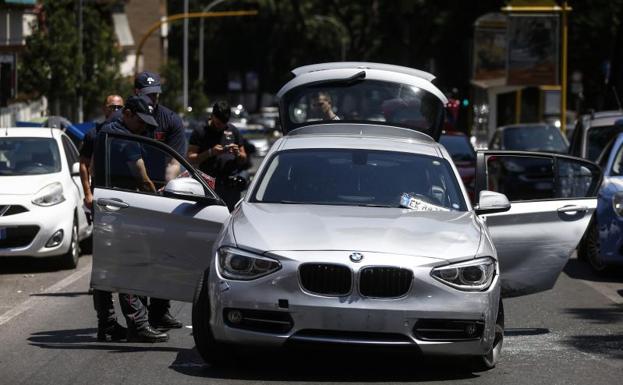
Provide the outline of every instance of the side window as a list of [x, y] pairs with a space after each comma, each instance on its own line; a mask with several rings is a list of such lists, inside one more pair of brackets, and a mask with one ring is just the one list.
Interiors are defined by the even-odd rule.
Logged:
[[62, 143], [64, 151], [67, 160], [68, 166], [68, 168], [71, 172], [71, 169], [72, 165], [76, 162], [78, 162], [78, 153], [74, 145], [69, 138], [68, 138], [64, 135], [60, 138], [62, 138]]
[[[115, 138], [108, 138], [107, 169], [104, 187], [139, 192], [156, 195], [163, 195], [164, 188], [169, 181], [176, 178], [190, 177], [190, 173], [178, 159], [174, 158], [172, 154], [158, 147], [151, 144], [131, 140]], [[208, 176], [204, 176], [204, 182], [212, 188], [213, 181], [207, 180]], [[206, 196], [215, 196], [211, 191], [205, 190]]]
[[578, 198], [593, 196], [597, 190], [600, 177], [600, 172], [598, 167], [591, 163], [579, 160], [560, 157], [545, 156], [489, 155], [486, 159], [487, 175], [487, 189], [505, 194], [510, 201], [546, 200], [553, 199]]
[[497, 131], [494, 135], [494, 136], [491, 143], [491, 149], [500, 149], [500, 136], [498, 132]]
[[614, 159], [612, 166], [611, 175], [615, 176], [619, 176], [623, 175], [623, 146], [620, 146]]

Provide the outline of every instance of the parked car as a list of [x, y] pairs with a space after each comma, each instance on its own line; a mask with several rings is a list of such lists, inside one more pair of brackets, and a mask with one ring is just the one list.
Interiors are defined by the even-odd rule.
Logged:
[[476, 162], [476, 154], [468, 136], [459, 131], [444, 131], [440, 138], [440, 143], [446, 148], [459, 172], [462, 180], [468, 192], [469, 197], [472, 202], [474, 202], [474, 181]]
[[[597, 164], [559, 154], [537, 154], [552, 163], [552, 181], [558, 184], [550, 199], [510, 202], [503, 194], [486, 190], [488, 163], [508, 157], [533, 157], [528, 153], [480, 152], [476, 178], [477, 205], [472, 206], [448, 151], [437, 142], [441, 134], [445, 97], [432, 82], [435, 76], [418, 70], [385, 64], [340, 62], [306, 66], [293, 70], [295, 77], [279, 91], [282, 137], [270, 149], [247, 193], [231, 214], [179, 153], [152, 139], [113, 133], [102, 134], [108, 146], [99, 146], [95, 158], [99, 173], [95, 185], [95, 241], [92, 285], [97, 288], [193, 302], [193, 335], [198, 352], [210, 364], [233, 359], [227, 353], [236, 345], [279, 346], [311, 342], [411, 348], [411, 352], [471, 357], [477, 369], [491, 369], [499, 360], [504, 336], [504, 312], [502, 297], [534, 293], [551, 288], [584, 232], [597, 203], [595, 195], [601, 176]], [[162, 195], [121, 188], [115, 170], [107, 167], [115, 146], [129, 143], [176, 158], [193, 177], [169, 180]], [[349, 97], [353, 113], [348, 120], [308, 120], [296, 111], [305, 103], [312, 103], [320, 91], [331, 95], [334, 101]], [[383, 110], [389, 100], [393, 108]], [[399, 110], [418, 107], [418, 111]]]
[[590, 224], [578, 248], [578, 256], [588, 262], [594, 271], [602, 272], [610, 266], [623, 264], [623, 133], [620, 133], [608, 144], [597, 161], [604, 173], [604, 178], [599, 191], [597, 208]]
[[88, 221], [83, 206], [84, 194], [79, 176], [78, 152], [69, 137], [59, 129], [18, 127], [20, 128], [0, 128], [0, 231], [0, 256], [56, 257], [62, 266], [73, 269], [77, 264], [80, 252], [79, 242], [91, 236], [92, 227]]
[[623, 118], [623, 111], [619, 110], [596, 112], [580, 116], [578, 120], [571, 139], [569, 149], [569, 154], [573, 156], [585, 158], [595, 162], [609, 141], [613, 139], [618, 133], [623, 132], [623, 124], [614, 124]]
[[517, 124], [498, 127], [494, 133], [489, 143], [489, 150], [513, 150], [539, 152], [550, 152], [563, 154], [568, 152], [568, 144], [566, 139], [562, 134], [559, 129], [551, 125], [539, 123], [531, 124]]

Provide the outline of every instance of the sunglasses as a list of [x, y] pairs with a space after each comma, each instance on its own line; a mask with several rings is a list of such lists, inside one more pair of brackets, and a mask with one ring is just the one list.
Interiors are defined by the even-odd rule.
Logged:
[[107, 108], [113, 111], [121, 110], [123, 107], [123, 105], [108, 105]]

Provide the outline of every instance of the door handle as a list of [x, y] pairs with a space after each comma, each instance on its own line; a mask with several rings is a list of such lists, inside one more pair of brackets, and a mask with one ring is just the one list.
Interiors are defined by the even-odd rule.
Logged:
[[106, 198], [101, 198], [97, 200], [97, 205], [104, 208], [105, 209], [111, 211], [117, 211], [117, 210], [126, 208], [131, 207], [126, 203], [119, 199], [115, 198], [108, 199]]
[[584, 212], [588, 211], [588, 207], [584, 206], [574, 205], [567, 205], [569, 206], [564, 206], [557, 209], [558, 213], [569, 213]]

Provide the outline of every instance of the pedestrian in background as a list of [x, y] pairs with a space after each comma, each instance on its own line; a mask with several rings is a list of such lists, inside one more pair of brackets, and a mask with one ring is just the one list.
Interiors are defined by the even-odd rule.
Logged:
[[[140, 73], [135, 77], [134, 86], [136, 95], [144, 95], [151, 100], [154, 108], [153, 115], [157, 124], [156, 126], [149, 126], [142, 135], [162, 142], [172, 148], [182, 156], [186, 153], [186, 139], [182, 120], [176, 113], [158, 102], [162, 91], [160, 75], [153, 72], [145, 71]], [[152, 326], [161, 329], [180, 328], [184, 325], [170, 314], [170, 300], [149, 298], [149, 319]], [[154, 154], [145, 160], [148, 164], [148, 171], [151, 178], [157, 180], [163, 180], [167, 181], [176, 177], [181, 172], [179, 162], [172, 158], [157, 158], [160, 154]]]
[[237, 128], [229, 122], [231, 114], [231, 107], [227, 101], [218, 101], [213, 106], [210, 118], [206, 125], [195, 128], [190, 137], [187, 157], [191, 163], [205, 173], [216, 178], [215, 191], [226, 203], [231, 212], [241, 197], [241, 192], [246, 186], [237, 179], [238, 173], [247, 166], [247, 155], [243, 143], [243, 139]]
[[[93, 202], [93, 190], [91, 182], [93, 151], [94, 153], [94, 146], [97, 135], [103, 125], [111, 120], [115, 112], [121, 110], [125, 104], [122, 97], [115, 94], [111, 94], [106, 97], [103, 107], [104, 120], [87, 132], [83, 140], [80, 150], [80, 176], [85, 196], [84, 201], [85, 207], [91, 212], [86, 214], [90, 222], [92, 222]], [[102, 342], [107, 341], [118, 341], [126, 338], [126, 329], [117, 322], [111, 292], [94, 289], [92, 294], [93, 296], [93, 302], [97, 317], [97, 340]]]

